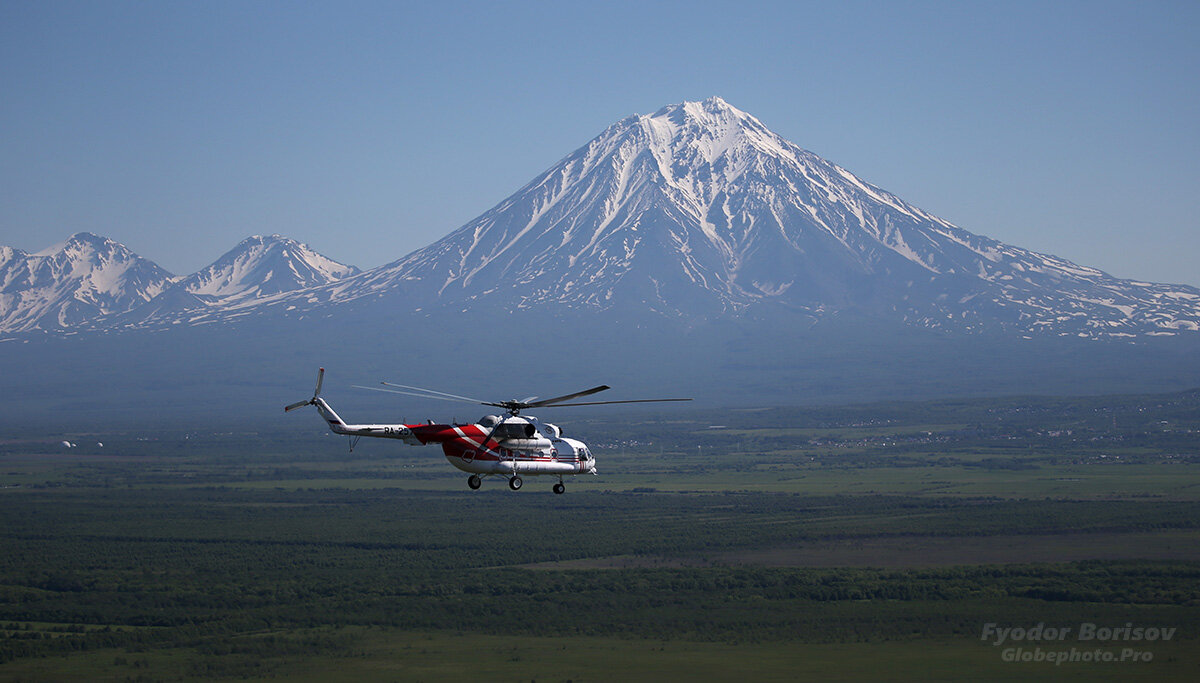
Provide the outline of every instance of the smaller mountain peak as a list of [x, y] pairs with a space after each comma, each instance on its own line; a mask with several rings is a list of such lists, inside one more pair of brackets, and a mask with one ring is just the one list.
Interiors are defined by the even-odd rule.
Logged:
[[99, 317], [111, 314], [122, 314], [158, 295], [172, 276], [160, 267], [136, 254], [119, 242], [91, 232], [79, 232], [60, 243], [29, 256], [20, 276], [5, 283], [9, 290], [18, 294], [11, 306], [0, 306], [0, 328], [10, 331], [40, 329], [62, 329], [91, 324]]
[[121, 244], [109, 238], [87, 231], [83, 231], [71, 235], [68, 239], [41, 250], [32, 255], [41, 257], [56, 255], [72, 248], [110, 249], [114, 247], [125, 248]]
[[128, 251], [127, 247], [121, 243], [108, 237], [85, 231], [74, 234], [64, 243], [68, 246], [84, 246], [99, 249], [119, 249]]
[[266, 253], [272, 253], [278, 250], [293, 247], [307, 249], [307, 246], [292, 239], [276, 233], [268, 235], [252, 235], [244, 239], [235, 246], [233, 252], [242, 251], [260, 251]]
[[273, 233], [269, 235], [253, 235], [244, 239], [239, 245], [260, 245], [267, 246], [282, 245], [287, 246], [291, 245], [308, 246], [292, 238], [277, 233]]
[[342, 264], [320, 254], [305, 244], [278, 234], [268, 236], [254, 235], [246, 238], [211, 265], [181, 281], [181, 285], [189, 294], [212, 297], [232, 302], [254, 299], [327, 283], [359, 273], [356, 267]]

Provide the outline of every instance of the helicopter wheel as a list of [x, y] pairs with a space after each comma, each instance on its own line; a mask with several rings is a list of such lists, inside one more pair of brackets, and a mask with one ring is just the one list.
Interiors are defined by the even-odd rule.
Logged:
[[475, 490], [479, 489], [481, 486], [481, 478], [477, 475], [471, 475], [468, 479], [468, 485], [470, 489]]
[[513, 476], [509, 481], [509, 485], [512, 490], [516, 491], [520, 489], [523, 483], [522, 479], [518, 476]]
[[553, 485], [553, 490], [555, 494], [563, 494], [565, 491], [565, 487], [561, 482]]

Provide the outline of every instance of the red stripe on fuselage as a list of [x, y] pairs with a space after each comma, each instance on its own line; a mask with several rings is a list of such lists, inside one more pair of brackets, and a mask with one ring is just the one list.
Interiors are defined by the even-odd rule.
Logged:
[[479, 441], [487, 435], [476, 425], [464, 425], [458, 426], [438, 424], [433, 425], [406, 425], [422, 444], [437, 443], [444, 443], [454, 440], [462, 439], [464, 436]]
[[551, 462], [576, 463], [580, 462], [578, 455], [561, 457], [547, 454], [534, 454], [501, 448], [496, 439], [489, 440], [486, 447], [481, 443], [488, 433], [475, 424], [461, 425], [419, 425], [407, 425], [421, 444], [440, 443], [446, 456], [471, 461], [486, 461]]

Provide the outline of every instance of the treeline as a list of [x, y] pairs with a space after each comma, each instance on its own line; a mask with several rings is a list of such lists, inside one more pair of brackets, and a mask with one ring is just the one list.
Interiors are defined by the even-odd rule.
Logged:
[[1200, 528], [1200, 502], [1136, 500], [1087, 501], [967, 499], [896, 496], [808, 496], [788, 494], [654, 494], [573, 492], [567, 505], [559, 497], [523, 495], [497, 490], [474, 494], [397, 491], [247, 491], [216, 489], [136, 489], [120, 491], [80, 490], [47, 491], [0, 497], [1, 539], [8, 552], [0, 554], [0, 574], [8, 585], [66, 593], [126, 583], [149, 585], [161, 580], [176, 586], [187, 577], [206, 585], [219, 576], [276, 576], [285, 571], [319, 575], [347, 568], [371, 572], [376, 565], [412, 572], [432, 572], [615, 555], [697, 556], [735, 550], [835, 539], [915, 535], [1002, 535], [1166, 530]]

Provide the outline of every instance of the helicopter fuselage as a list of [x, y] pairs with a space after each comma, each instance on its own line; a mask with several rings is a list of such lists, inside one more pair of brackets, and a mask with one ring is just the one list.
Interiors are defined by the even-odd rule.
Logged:
[[440, 444], [447, 460], [458, 469], [472, 474], [497, 475], [575, 475], [595, 472], [595, 460], [585, 443], [575, 439], [563, 438], [557, 426], [541, 422], [533, 416], [485, 416], [477, 424], [346, 424], [322, 398], [314, 398], [313, 403], [334, 433], [357, 437], [392, 438], [413, 445]]

